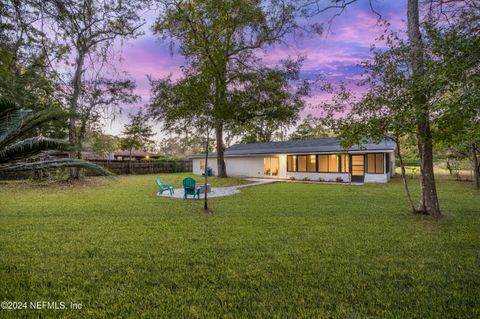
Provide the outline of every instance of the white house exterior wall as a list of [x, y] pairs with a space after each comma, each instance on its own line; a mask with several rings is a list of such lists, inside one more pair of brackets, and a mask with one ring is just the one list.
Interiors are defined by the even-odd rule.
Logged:
[[365, 183], [387, 183], [390, 179], [390, 174], [371, 174], [365, 173], [364, 180]]
[[[296, 180], [301, 180], [306, 178], [313, 181], [337, 181], [337, 178], [341, 178], [345, 182], [350, 182], [350, 174], [346, 173], [323, 173], [301, 172], [287, 172], [287, 154], [280, 154], [278, 155], [250, 156], [234, 156], [225, 158], [226, 169], [229, 176], [242, 176], [268, 178], [275, 178], [288, 179], [293, 178]], [[393, 152], [390, 152], [390, 172], [383, 174], [369, 174], [365, 172], [364, 183], [387, 183], [395, 173], [395, 157]], [[279, 172], [278, 176], [264, 176], [264, 157], [275, 157], [279, 158]], [[193, 174], [200, 175], [204, 172], [200, 169], [200, 158], [193, 158]], [[208, 167], [211, 167], [214, 175], [218, 174], [216, 158], [212, 157], [208, 161]]]
[[[201, 159], [197, 158], [196, 158], [192, 160], [193, 172], [193, 174], [200, 175], [204, 173], [204, 171], [200, 169], [200, 163]], [[208, 167], [212, 168], [212, 171], [213, 175], [217, 175], [218, 170], [217, 167], [217, 159], [212, 157], [211, 157], [209, 158], [208, 159]]]
[[227, 170], [227, 174], [233, 176], [239, 176], [260, 177], [264, 177], [263, 173], [264, 169], [264, 157], [230, 157], [225, 159], [225, 161]]

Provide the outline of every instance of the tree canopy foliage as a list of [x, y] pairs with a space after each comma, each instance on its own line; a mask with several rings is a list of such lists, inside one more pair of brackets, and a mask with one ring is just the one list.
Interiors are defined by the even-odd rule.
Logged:
[[[162, 37], [170, 39], [179, 45], [179, 51], [186, 58], [188, 66], [185, 71], [185, 79], [179, 82], [183, 87], [188, 86], [192, 87], [192, 80], [203, 87], [205, 95], [201, 100], [202, 116], [208, 118], [208, 125], [215, 130], [218, 174], [221, 178], [227, 174], [223, 157], [224, 147], [224, 127], [237, 120], [237, 115], [245, 118], [250, 109], [246, 113], [246, 106], [253, 106], [246, 98], [240, 98], [240, 92], [246, 93], [245, 86], [258, 90], [265, 85], [270, 85], [270, 89], [280, 89], [284, 86], [277, 80], [275, 85], [271, 86], [273, 77], [278, 76], [263, 67], [254, 51], [279, 42], [285, 35], [296, 27], [295, 16], [295, 8], [291, 3], [283, 1], [235, 1], [206, 0], [202, 1], [161, 1], [165, 13], [158, 17], [153, 30]], [[251, 78], [253, 74], [259, 75], [258, 79]], [[170, 85], [167, 80], [162, 86]], [[192, 116], [198, 116], [197, 112]]]
[[[394, 138], [400, 146], [400, 142], [406, 138], [415, 139], [418, 146], [421, 161], [428, 157], [431, 165], [433, 154], [423, 153], [426, 147], [443, 145], [451, 148], [462, 147], [472, 150], [472, 159], [478, 150], [479, 114], [478, 98], [479, 94], [478, 77], [480, 66], [479, 25], [480, 9], [463, 7], [449, 23], [434, 23], [428, 20], [421, 24], [422, 47], [421, 60], [421, 72], [415, 72], [415, 65], [412, 61], [416, 49], [412, 44], [410, 39], [406, 40], [393, 33], [386, 33], [385, 39], [389, 46], [387, 50], [373, 50], [373, 60], [363, 62], [364, 78], [360, 84], [367, 88], [368, 92], [359, 99], [344, 87], [338, 90], [333, 103], [327, 103], [323, 106], [337, 111], [348, 111], [348, 116], [334, 121], [345, 146], [363, 143], [365, 138], [379, 140], [387, 136]], [[418, 211], [425, 211], [423, 194]], [[424, 186], [422, 179], [422, 190], [430, 188]], [[427, 170], [422, 166], [422, 174]]]

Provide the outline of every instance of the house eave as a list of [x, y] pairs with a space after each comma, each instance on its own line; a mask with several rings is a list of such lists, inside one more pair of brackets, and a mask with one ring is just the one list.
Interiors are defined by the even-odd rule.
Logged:
[[[244, 157], [256, 157], [278, 155], [298, 155], [321, 154], [341, 154], [339, 153], [348, 154], [356, 154], [379, 153], [392, 153], [395, 151], [391, 149], [376, 149], [374, 150], [355, 150], [347, 151], [343, 150], [333, 151], [318, 151], [296, 152], [263, 152], [255, 153], [235, 154], [231, 154], [225, 153], [224, 156], [225, 158]], [[201, 159], [205, 158], [205, 155], [194, 155], [189, 157], [191, 159]], [[208, 158], [217, 158], [216, 154], [208, 155]]]

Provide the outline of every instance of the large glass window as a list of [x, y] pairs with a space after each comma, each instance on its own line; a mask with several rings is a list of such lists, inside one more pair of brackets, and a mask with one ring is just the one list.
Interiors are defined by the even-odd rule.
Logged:
[[305, 155], [299, 155], [298, 157], [297, 155], [298, 167], [298, 172], [306, 172], [307, 170], [307, 156]]
[[344, 173], [348, 173], [349, 171], [349, 155], [347, 154], [342, 154], [340, 158], [341, 164], [341, 172]]
[[338, 172], [338, 156], [336, 155], [329, 155], [329, 160], [328, 158], [329, 164], [329, 168], [328, 172]]
[[296, 163], [296, 156], [294, 155], [288, 155], [287, 158], [287, 171], [290, 172], [296, 172], [297, 168]]
[[330, 155], [319, 155], [319, 172], [338, 172], [338, 156], [334, 154]]
[[308, 155], [307, 162], [307, 171], [310, 172], [316, 172], [317, 168], [316, 167], [316, 155]]
[[[335, 154], [329, 155], [287, 155], [287, 172], [328, 172], [337, 173], [339, 170], [339, 163], [340, 157]], [[346, 162], [347, 172], [348, 170], [348, 157], [347, 158]]]
[[367, 155], [367, 173], [376, 174], [383, 174], [384, 172], [384, 154], [382, 153], [371, 153]]
[[328, 172], [328, 155], [320, 155], [318, 156], [319, 164], [319, 172]]

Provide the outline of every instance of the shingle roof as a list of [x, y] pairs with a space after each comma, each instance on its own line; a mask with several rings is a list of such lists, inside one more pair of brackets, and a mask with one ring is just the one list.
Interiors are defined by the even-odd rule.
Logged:
[[[320, 138], [322, 139], [299, 140], [262, 143], [246, 144], [236, 144], [230, 147], [225, 150], [225, 156], [229, 156], [271, 154], [324, 153], [342, 152], [347, 151], [341, 147], [338, 140], [334, 138]], [[396, 145], [394, 141], [390, 139], [385, 139], [377, 144], [369, 141], [364, 142], [361, 147], [355, 146], [351, 147], [348, 151], [391, 151], [395, 149]], [[216, 153], [210, 153], [209, 156], [216, 156]], [[197, 156], [192, 156], [192, 158], [197, 158], [203, 155], [199, 155]]]

